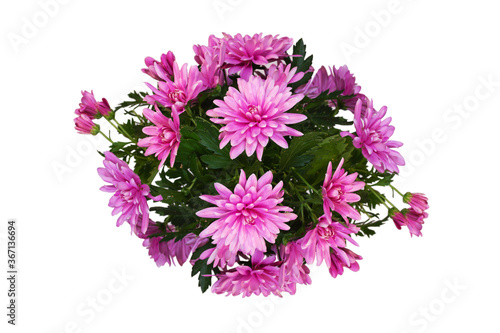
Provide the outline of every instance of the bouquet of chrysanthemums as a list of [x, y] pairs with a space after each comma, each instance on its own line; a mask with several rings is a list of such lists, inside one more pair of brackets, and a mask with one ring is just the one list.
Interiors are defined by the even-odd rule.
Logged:
[[[193, 45], [195, 65], [179, 65], [172, 51], [162, 55], [159, 61], [147, 56], [143, 72], [155, 80], [147, 92], [132, 92], [127, 100], [112, 109], [105, 98], [98, 102], [92, 92], [84, 91], [75, 121], [76, 129], [83, 134], [102, 134], [110, 143], [109, 151], [101, 152], [104, 166], [96, 170], [106, 184], [100, 190], [111, 193], [112, 215], [119, 215], [116, 225], [129, 224], [133, 234], [140, 238], [157, 266], [190, 263], [203, 292], [211, 286], [214, 293], [241, 296], [295, 293], [297, 284], [311, 284], [309, 265], [324, 263], [334, 278], [342, 274], [346, 268], [357, 272], [362, 257], [351, 249], [358, 245], [353, 236], [372, 236], [377, 228], [391, 218], [397, 228], [407, 227], [412, 235], [420, 236], [428, 205], [426, 196], [419, 193], [402, 193], [390, 184], [405, 162], [397, 149], [402, 143], [391, 139], [395, 129], [385, 107], [375, 108], [371, 99], [366, 97], [346, 66], [314, 69], [302, 39], [294, 45], [291, 38], [259, 34], [248, 36], [223, 34], [222, 38], [210, 36], [207, 45]], [[393, 196], [400, 195], [407, 208], [399, 209], [382, 191], [385, 186]], [[104, 131], [97, 121], [109, 123], [117, 132]]]

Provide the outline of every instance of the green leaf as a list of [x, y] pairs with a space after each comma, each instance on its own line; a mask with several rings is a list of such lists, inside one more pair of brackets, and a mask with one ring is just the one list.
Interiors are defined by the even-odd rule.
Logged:
[[280, 162], [280, 171], [287, 170], [291, 167], [299, 167], [304, 165], [311, 161], [314, 156], [310, 154], [310, 150], [318, 146], [322, 141], [325, 134], [317, 132], [309, 132], [302, 136], [293, 138], [288, 149], [282, 150]]
[[392, 182], [392, 180], [395, 175], [395, 173], [384, 173], [382, 178], [374, 184], [372, 185], [375, 186], [387, 186], [391, 184]]
[[380, 220], [364, 222], [365, 223], [355, 223], [357, 227], [361, 228], [360, 229], [356, 235], [359, 236], [365, 236], [369, 237], [374, 235], [376, 231], [371, 228], [376, 228], [381, 226], [389, 219], [389, 215], [387, 215], [384, 219]]
[[209, 183], [214, 180], [214, 176], [210, 173], [208, 171], [204, 166], [202, 166], [200, 161], [198, 157], [194, 156], [192, 156], [189, 160], [188, 164], [189, 168], [189, 169], [194, 175], [197, 179], [204, 183]]
[[[313, 57], [312, 55], [306, 58], [306, 46], [301, 38], [293, 47], [292, 68], [297, 66], [297, 72], [304, 72], [308, 71], [312, 64]], [[305, 73], [303, 78], [297, 82], [290, 85], [294, 89], [304, 84], [310, 80], [312, 76], [312, 72], [307, 72], [309, 73]]]
[[199, 155], [197, 154], [202, 154], [206, 151], [199, 141], [194, 139], [188, 138], [182, 138], [179, 146], [178, 153], [176, 158], [176, 162], [186, 163], [188, 161], [194, 156]]
[[[194, 252], [191, 258], [191, 260], [195, 260], [199, 258], [202, 253], [210, 248], [214, 247], [214, 246], [211, 242], [207, 242], [206, 244], [202, 246], [197, 248]], [[193, 274], [192, 276], [194, 276]]]
[[211, 155], [203, 155], [199, 158], [206, 164], [207, 164], [209, 168], [214, 169], [218, 169], [229, 168], [237, 164], [236, 163], [235, 161], [230, 159], [228, 156], [224, 156], [215, 154]]
[[131, 138], [134, 138], [138, 140], [146, 137], [146, 133], [145, 135], [142, 130], [144, 126], [140, 124], [137, 123], [131, 119], [129, 119], [126, 123], [122, 124], [121, 125], [121, 129], [119, 126], [118, 131], [118, 132], [124, 136], [127, 137], [127, 133], [133, 137]]
[[[162, 202], [167, 203], [183, 202], [187, 201], [185, 196], [182, 192], [175, 190], [168, 189], [161, 186], [150, 185], [151, 193], [153, 196], [162, 195]], [[164, 214], [162, 215], [166, 215], [168, 214]]]
[[193, 266], [191, 275], [194, 276], [199, 273], [198, 278], [199, 282], [198, 284], [201, 289], [203, 293], [211, 286], [212, 282], [212, 272], [213, 268], [212, 265], [208, 265], [207, 262], [208, 258], [203, 260], [197, 260], [194, 264]]
[[331, 136], [325, 139], [320, 143], [318, 147], [311, 152], [314, 156], [313, 160], [307, 167], [306, 173], [309, 177], [319, 172], [324, 175], [326, 171], [329, 162], [331, 161], [336, 162], [340, 161], [341, 157], [346, 157], [349, 153], [350, 149], [353, 149], [348, 144], [345, 138], [341, 138], [339, 135]]
[[117, 110], [122, 108], [134, 106], [137, 107], [141, 105], [149, 105], [145, 102], [144, 101], [144, 97], [148, 94], [144, 92], [137, 92], [135, 91], [127, 95], [132, 100], [128, 101], [125, 101], [118, 105]]
[[110, 151], [114, 153], [115, 152], [122, 149], [127, 145], [131, 143], [129, 142], [113, 142], [111, 145]]
[[134, 168], [134, 172], [139, 176], [143, 184], [150, 184], [157, 173], [158, 172], [157, 167], [158, 169], [159, 162], [153, 154], [147, 157], [140, 155], [135, 155], [136, 163]]
[[211, 122], [199, 117], [196, 118], [197, 126], [197, 131], [200, 140], [200, 144], [202, 145], [211, 151], [215, 153], [222, 154], [222, 150], [219, 147], [219, 142], [218, 138], [219, 134], [219, 129]]

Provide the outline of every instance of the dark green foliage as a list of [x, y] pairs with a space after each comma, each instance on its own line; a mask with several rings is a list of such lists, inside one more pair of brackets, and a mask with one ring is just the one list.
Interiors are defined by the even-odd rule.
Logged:
[[[306, 57], [306, 46], [301, 38], [293, 47], [293, 55], [291, 63], [291, 67], [297, 67], [297, 72], [305, 72], [309, 70], [312, 64], [313, 56]], [[304, 77], [299, 81], [292, 84], [291, 87], [294, 89], [308, 82], [312, 75], [313, 74], [309, 72], [304, 74]]]
[[145, 102], [144, 101], [144, 97], [148, 94], [144, 92], [137, 92], [135, 91], [127, 95], [132, 100], [122, 102], [116, 109], [117, 110], [124, 108], [130, 108], [134, 109], [140, 106], [147, 106], [149, 105]]

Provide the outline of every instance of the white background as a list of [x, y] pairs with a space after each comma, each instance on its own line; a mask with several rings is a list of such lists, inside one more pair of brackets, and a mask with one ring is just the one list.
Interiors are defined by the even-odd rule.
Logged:
[[[310, 1], [244, 1], [237, 0], [203, 1], [70, 1], [46, 8], [35, 0], [2, 2], [0, 10], [1, 34], [1, 193], [0, 210], [1, 271], [6, 272], [6, 225], [9, 218], [17, 218], [19, 243], [18, 326], [6, 325], [7, 286], [5, 277], [0, 279], [0, 331], [53, 333], [72, 332], [196, 332], [275, 332], [279, 331], [368, 332], [498, 332], [499, 295], [498, 248], [499, 227], [497, 170], [500, 79], [498, 36], [500, 25], [494, 1], [401, 1], [394, 7], [389, 0], [328, 2]], [[108, 205], [109, 195], [98, 190], [103, 184], [95, 169], [103, 164], [95, 149], [105, 149], [105, 143], [76, 133], [72, 121], [83, 90], [93, 90], [98, 99], [106, 97], [114, 107], [133, 89], [144, 90], [143, 58], [173, 51], [179, 62], [194, 64], [192, 44], [206, 44], [210, 33], [221, 37], [221, 32], [251, 34], [259, 32], [304, 39], [317, 67], [348, 64], [365, 94], [374, 99], [376, 108], [386, 104], [397, 130], [392, 138], [406, 143], [400, 150], [408, 163], [397, 183], [401, 190], [427, 193], [431, 205], [422, 238], [410, 237], [408, 230], [398, 231], [390, 222], [372, 239], [358, 239], [361, 270], [332, 279], [324, 266], [312, 270], [312, 286], [299, 286], [297, 294], [283, 299], [226, 297], [198, 291], [197, 280], [190, 277], [190, 267], [156, 267], [137, 238], [131, 236], [128, 227], [117, 228]], [[99, 311], [91, 309], [88, 302], [93, 298], [100, 299]], [[125, 283], [115, 279], [116, 275], [126, 274]], [[54, 168], [66, 165], [63, 173]]]

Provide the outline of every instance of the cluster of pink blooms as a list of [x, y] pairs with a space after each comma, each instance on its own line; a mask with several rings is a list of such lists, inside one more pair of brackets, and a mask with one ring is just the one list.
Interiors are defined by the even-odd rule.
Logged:
[[[302, 236], [280, 241], [280, 233], [287, 231], [298, 217], [286, 203], [287, 195], [283, 181], [273, 181], [273, 171], [262, 172], [260, 177], [240, 171], [238, 182], [232, 190], [217, 181], [213, 184], [218, 195], [201, 195], [199, 199], [211, 205], [194, 213], [209, 226], [200, 231], [164, 241], [163, 235], [178, 232], [172, 223], [157, 223], [150, 219], [148, 200], [162, 201], [162, 195], [153, 196], [148, 185], [123, 161], [110, 152], [105, 152], [104, 167], [98, 169], [99, 176], [108, 184], [100, 189], [113, 194], [109, 202], [113, 215], [119, 214], [117, 225], [130, 224], [133, 233], [143, 240], [143, 245], [158, 266], [186, 263], [197, 248], [205, 247], [197, 260], [204, 260], [215, 268], [217, 280], [211, 290], [218, 294], [250, 296], [288, 293], [295, 294], [297, 284], [311, 284], [308, 265], [325, 263], [332, 277], [341, 276], [346, 268], [357, 272], [362, 257], [347, 248], [347, 243], [358, 246], [351, 236], [361, 231], [354, 221], [361, 221], [359, 192], [370, 186], [358, 180], [358, 173], [348, 173], [344, 168], [344, 158], [328, 162], [321, 192], [310, 190], [308, 194], [321, 196], [324, 210], [306, 223]], [[171, 51], [161, 56], [159, 61], [147, 56], [143, 71], [157, 82], [145, 84], [152, 90], [143, 100], [151, 106], [141, 112], [150, 125], [141, 128], [145, 136], [136, 141], [146, 156], [154, 155], [159, 161], [158, 169], [162, 171], [168, 158], [167, 166], [174, 167], [181, 142], [181, 122], [203, 91], [231, 84], [223, 98], [214, 100], [214, 107], [205, 113], [213, 124], [220, 125], [219, 144], [220, 150], [230, 144], [229, 158], [236, 159], [244, 152], [249, 157], [255, 154], [258, 161], [262, 161], [264, 151], [270, 141], [284, 149], [289, 147], [287, 139], [304, 135], [290, 126], [306, 121], [307, 115], [290, 112], [298, 105], [326, 93], [336, 93], [338, 97], [327, 102], [330, 107], [351, 110], [354, 115], [354, 132], [340, 132], [342, 137], [350, 137], [354, 145], [379, 173], [399, 173], [398, 167], [405, 164], [403, 157], [395, 149], [403, 143], [389, 139], [395, 132], [385, 106], [378, 111], [374, 109], [372, 101], [362, 94], [347, 66], [318, 69], [313, 78], [293, 91], [290, 85], [300, 81], [305, 75], [285, 61], [293, 42], [291, 38], [259, 34], [248, 36], [223, 34], [222, 38], [210, 36], [207, 45], [193, 45], [197, 65], [179, 64]], [[412, 235], [419, 236], [429, 207], [426, 196], [419, 193], [407, 193], [402, 200], [411, 207], [400, 211], [394, 208], [388, 211], [397, 228], [407, 226]], [[93, 120], [114, 115], [106, 99], [97, 103], [92, 92], [82, 92], [83, 96], [75, 120], [76, 129], [82, 134], [97, 134], [100, 130]]]
[[[245, 173], [241, 171], [239, 182], [233, 192], [218, 183], [214, 184], [219, 195], [213, 196], [203, 195], [202, 199], [216, 206], [207, 208], [196, 213], [200, 217], [217, 219], [201, 233], [200, 237], [210, 237], [216, 246], [204, 252], [200, 257], [220, 267], [222, 271], [213, 287], [213, 292], [231, 295], [270, 294], [280, 295], [284, 292], [295, 293], [297, 284], [310, 284], [309, 270], [304, 262], [311, 264], [316, 260], [318, 266], [324, 261], [334, 277], [343, 273], [343, 268], [347, 267], [354, 271], [359, 269], [357, 262], [361, 257], [346, 248], [346, 239], [353, 244], [357, 245], [349, 235], [357, 233], [359, 229], [354, 225], [347, 222], [346, 215], [359, 219], [361, 215], [348, 204], [360, 200], [359, 196], [351, 192], [363, 188], [364, 182], [355, 181], [356, 174], [349, 175], [341, 168], [343, 159], [333, 175], [331, 162], [325, 176], [323, 191], [325, 215], [321, 216], [314, 227], [312, 225], [303, 238], [291, 241], [286, 246], [274, 247], [275, 255], [264, 258], [263, 254], [266, 250], [265, 241], [274, 244], [279, 231], [290, 229], [286, 223], [298, 218], [288, 206], [278, 206], [283, 200], [282, 181], [273, 188], [271, 184], [273, 176], [270, 171], [258, 179], [253, 173], [247, 180]], [[251, 266], [242, 266], [226, 269], [249, 255], [252, 257]], [[332, 210], [338, 213], [346, 219], [346, 226], [332, 219]], [[275, 260], [278, 254], [283, 260]]]
[[[231, 158], [235, 158], [245, 151], [248, 157], [256, 152], [260, 160], [264, 149], [270, 139], [283, 148], [289, 147], [283, 136], [299, 136], [303, 134], [285, 125], [304, 121], [306, 116], [299, 114], [285, 113], [304, 97], [300, 94], [292, 95], [291, 90], [287, 85], [301, 79], [304, 73], [295, 75], [296, 69], [285, 68], [281, 62], [287, 55], [286, 51], [292, 46], [293, 40], [286, 37], [255, 35], [247, 36], [224, 34], [224, 38], [210, 37], [208, 46], [194, 45], [195, 59], [200, 67], [183, 64], [180, 70], [175, 57], [171, 51], [161, 56], [161, 62], [149, 57], [145, 60], [147, 68], [142, 71], [158, 81], [157, 86], [146, 83], [154, 94], [146, 96], [145, 101], [153, 105], [158, 104], [171, 110], [172, 120], [157, 112], [154, 121], [150, 109], [144, 109], [144, 116], [154, 123], [157, 128], [147, 127], [143, 132], [151, 137], [140, 141], [140, 146], [149, 147], [146, 155], [155, 154], [161, 161], [160, 168], [170, 153], [170, 166], [174, 164], [180, 139], [180, 130], [176, 118], [184, 112], [190, 101], [195, 101], [200, 92], [233, 81], [228, 77], [239, 73], [238, 90], [231, 87], [223, 102], [219, 100], [213, 101], [219, 108], [207, 111], [207, 115], [211, 116], [214, 123], [225, 125], [219, 138], [221, 148], [231, 142]], [[267, 65], [276, 62], [267, 69], [268, 75], [266, 80], [253, 75], [253, 65]]]
[[106, 117], [110, 115], [112, 111], [107, 100], [103, 98], [101, 102], [97, 102], [92, 92], [82, 91], [82, 97], [81, 102], [78, 109], [74, 110], [78, 117], [74, 119], [75, 124], [75, 128], [79, 133], [84, 134], [90, 134], [95, 135], [99, 133], [100, 129], [99, 125], [94, 123], [93, 120], [102, 116]]
[[427, 198], [424, 194], [418, 193], [412, 193], [408, 192], [402, 197], [405, 203], [409, 204], [410, 208], [406, 208], [401, 211], [393, 210], [390, 213], [394, 223], [399, 230], [402, 226], [406, 226], [409, 230], [411, 235], [420, 236], [422, 235], [421, 230], [424, 223], [424, 219], [428, 218], [428, 213], [426, 211], [429, 207]]

